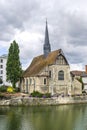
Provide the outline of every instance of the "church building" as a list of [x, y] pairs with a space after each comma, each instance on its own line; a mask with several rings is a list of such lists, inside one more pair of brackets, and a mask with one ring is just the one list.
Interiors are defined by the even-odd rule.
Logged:
[[49, 37], [47, 21], [46, 20], [45, 37], [43, 48], [43, 55], [40, 55], [34, 58], [33, 59], [31, 63], [28, 68], [24, 71], [23, 78], [21, 86], [21, 92], [29, 93], [29, 94], [33, 92], [34, 91], [38, 91], [42, 93], [51, 93], [51, 95], [55, 95], [62, 94], [66, 95], [81, 94], [82, 92], [82, 84], [79, 80], [74, 77], [72, 73], [70, 73], [70, 67], [68, 62], [62, 50], [63, 49], [54, 50], [56, 51], [51, 51], [51, 46], [49, 41]]

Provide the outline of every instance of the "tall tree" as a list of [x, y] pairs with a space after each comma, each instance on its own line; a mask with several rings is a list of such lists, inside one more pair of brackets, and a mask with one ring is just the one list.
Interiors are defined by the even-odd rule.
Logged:
[[3, 82], [1, 78], [0, 79], [0, 84], [4, 83]]
[[12, 42], [9, 48], [8, 56], [6, 68], [7, 76], [7, 80], [11, 82], [14, 88], [15, 88], [16, 84], [16, 82], [20, 79], [22, 72], [22, 70], [19, 56], [19, 47], [17, 43], [15, 42], [17, 41], [13, 41], [13, 44]]

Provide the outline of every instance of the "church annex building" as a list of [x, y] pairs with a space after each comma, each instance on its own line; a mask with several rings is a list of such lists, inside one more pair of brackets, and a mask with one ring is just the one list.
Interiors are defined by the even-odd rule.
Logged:
[[63, 49], [54, 50], [56, 51], [51, 51], [51, 46], [49, 41], [49, 37], [48, 30], [47, 22], [46, 21], [45, 37], [43, 49], [44, 53], [43, 55], [40, 55], [34, 58], [33, 59], [30, 65], [25, 71], [23, 75], [23, 79], [21, 85], [21, 92], [30, 93], [32, 93], [34, 91], [38, 91], [42, 93], [51, 93], [51, 95], [60, 94], [68, 95], [81, 94], [82, 92], [82, 84], [78, 79], [74, 77], [72, 73], [70, 73], [70, 67], [68, 62], [62, 50]]

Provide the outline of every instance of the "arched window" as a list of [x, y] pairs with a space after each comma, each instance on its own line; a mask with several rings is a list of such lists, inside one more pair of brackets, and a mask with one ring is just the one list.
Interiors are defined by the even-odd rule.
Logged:
[[63, 72], [62, 70], [58, 72], [58, 80], [64, 80], [64, 70]]

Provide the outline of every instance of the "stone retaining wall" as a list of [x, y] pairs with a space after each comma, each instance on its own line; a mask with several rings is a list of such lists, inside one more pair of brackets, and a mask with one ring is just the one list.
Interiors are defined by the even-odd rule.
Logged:
[[83, 103], [87, 103], [87, 96], [80, 96], [70, 97], [72, 96], [66, 97], [60, 97], [62, 96], [58, 97], [46, 98], [40, 98], [26, 97], [20, 97], [14, 98], [7, 100], [0, 100], [0, 105], [3, 106], [38, 106], [49, 105], [53, 105], [68, 104], [74, 104]]

